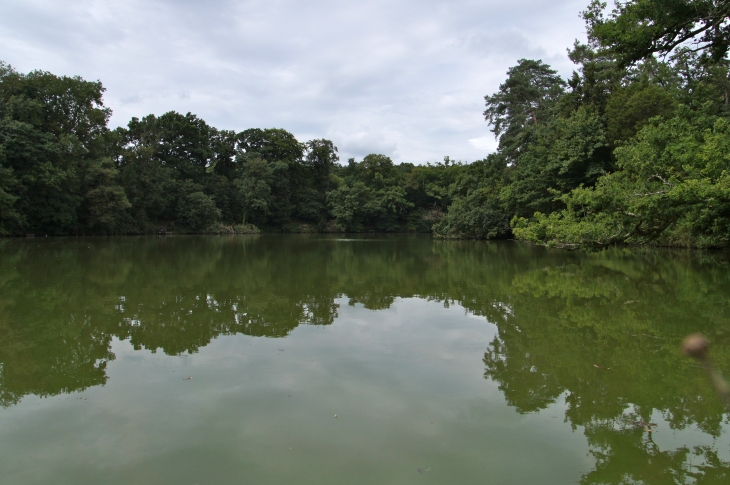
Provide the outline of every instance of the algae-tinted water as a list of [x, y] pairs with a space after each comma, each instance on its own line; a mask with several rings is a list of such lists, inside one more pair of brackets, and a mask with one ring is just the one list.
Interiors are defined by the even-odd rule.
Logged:
[[730, 436], [727, 416], [699, 368], [677, 352], [683, 335], [704, 331], [713, 341], [712, 354], [719, 367], [730, 373], [730, 269], [726, 254], [626, 249], [590, 254], [533, 248], [509, 242], [495, 243], [443, 241], [422, 237], [326, 237], [314, 236], [206, 237], [0, 240], [0, 482], [4, 484], [401, 484], [730, 483]]

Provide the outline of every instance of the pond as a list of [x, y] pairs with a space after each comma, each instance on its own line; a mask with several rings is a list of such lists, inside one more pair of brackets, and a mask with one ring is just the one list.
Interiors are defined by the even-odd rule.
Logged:
[[420, 236], [301, 236], [99, 238], [0, 240], [0, 475], [4, 485], [27, 484], [509, 484], [730, 483], [730, 426], [728, 416], [700, 368], [678, 352], [683, 336], [700, 330], [711, 338], [713, 360], [730, 373], [730, 259], [726, 253], [625, 249], [590, 254], [531, 247], [512, 242], [443, 241]]

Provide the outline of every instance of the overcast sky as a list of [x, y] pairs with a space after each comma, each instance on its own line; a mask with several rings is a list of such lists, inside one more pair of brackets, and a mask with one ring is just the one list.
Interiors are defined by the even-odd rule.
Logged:
[[567, 77], [574, 68], [565, 54], [576, 38], [585, 39], [585, 29], [579, 14], [589, 0], [379, 0], [373, 1], [295, 0], [130, 0], [126, 1], [104, 0], [2, 0], [0, 7], [0, 58], [22, 73], [41, 68], [59, 75], [79, 75], [88, 80], [101, 80], [106, 88], [105, 104], [113, 109], [112, 126], [126, 125], [131, 117], [172, 111], [195, 113], [215, 127], [239, 131], [248, 128], [285, 128], [302, 141], [314, 138], [330, 138], [340, 149], [341, 160], [382, 152], [398, 162], [438, 162], [445, 156], [469, 162], [483, 157], [497, 146], [483, 117], [484, 95], [493, 93], [504, 79], [506, 70], [521, 58], [542, 59]]

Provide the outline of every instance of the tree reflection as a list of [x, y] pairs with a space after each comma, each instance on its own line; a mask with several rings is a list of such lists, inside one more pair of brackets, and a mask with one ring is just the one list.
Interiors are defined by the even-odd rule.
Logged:
[[702, 374], [677, 351], [683, 336], [695, 328], [712, 335], [715, 342], [715, 358], [726, 366], [728, 362], [726, 333], [718, 318], [728, 313], [728, 266], [720, 259], [704, 263], [695, 259], [667, 258], [652, 252], [637, 256], [626, 251], [613, 253], [585, 257], [581, 261], [529, 270], [514, 275], [505, 296], [512, 311], [503, 318], [494, 320], [500, 332], [484, 354], [485, 377], [498, 383], [508, 402], [520, 413], [542, 410], [563, 395], [567, 406], [566, 418], [574, 428], [582, 427], [596, 462], [595, 469], [581, 479], [585, 484], [662, 483], [723, 483], [730, 472], [730, 464], [718, 458], [717, 452], [710, 447], [661, 451], [654, 443], [651, 432], [635, 422], [649, 422], [658, 411], [673, 430], [695, 426], [716, 438], [727, 420], [724, 408]]
[[95, 324], [86, 312], [68, 312], [66, 307], [68, 294], [60, 287], [45, 288], [43, 282], [52, 279], [55, 266], [51, 264], [28, 273], [21, 269], [26, 262], [33, 259], [34, 248], [24, 247], [9, 254], [4, 251], [0, 260], [0, 405], [7, 406], [17, 403], [26, 394], [49, 396], [86, 389], [106, 382], [106, 362], [114, 358], [110, 345], [112, 336], [109, 329]]
[[585, 484], [727, 482], [730, 466], [712, 446], [659, 450], [648, 431], [633, 422], [649, 422], [658, 412], [673, 430], [695, 427], [716, 438], [728, 417], [703, 375], [676, 351], [683, 336], [701, 330], [715, 342], [714, 357], [720, 368], [730, 368], [727, 322], [730, 315], [730, 266], [723, 255], [642, 250], [617, 250], [591, 255], [546, 250], [508, 243], [442, 241], [418, 237], [363, 240], [347, 244], [316, 237], [197, 237], [0, 241], [0, 405], [10, 406], [29, 394], [48, 396], [105, 384], [112, 339], [128, 339], [135, 348], [175, 355], [195, 352], [221, 335], [241, 334], [270, 338], [286, 337], [299, 325], [331, 325], [337, 317], [342, 296], [369, 309], [388, 309], [397, 298], [415, 297], [457, 304], [497, 325], [498, 333], [484, 354], [485, 377], [497, 383], [506, 400], [519, 413], [537, 412], [563, 398], [567, 404], [566, 421], [584, 433], [597, 464], [581, 481]]

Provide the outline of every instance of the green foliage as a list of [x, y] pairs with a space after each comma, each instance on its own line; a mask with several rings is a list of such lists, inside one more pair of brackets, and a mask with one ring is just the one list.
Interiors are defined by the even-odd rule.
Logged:
[[335, 226], [342, 231], [351, 232], [361, 232], [364, 228], [364, 223], [380, 212], [381, 208], [374, 199], [372, 191], [362, 181], [358, 181], [350, 185], [344, 185], [329, 193], [327, 197], [327, 201], [331, 208], [330, 211], [335, 220]]
[[644, 127], [630, 143], [615, 150], [619, 170], [601, 178], [594, 188], [581, 187], [562, 197], [567, 208], [559, 213], [537, 214], [533, 222], [520, 218], [514, 220], [514, 232], [520, 238], [537, 243], [574, 246], [587, 245], [597, 247], [620, 243], [652, 243], [705, 247], [721, 247], [729, 245], [730, 232], [730, 122], [725, 118], [692, 112], [685, 108], [668, 121], [658, 119]]
[[0, 162], [0, 235], [5, 235], [11, 233], [12, 226], [21, 222], [21, 216], [14, 208], [15, 203], [19, 198], [13, 194], [13, 190], [17, 184], [17, 180], [15, 177], [12, 169], [3, 167]]
[[360, 232], [364, 230], [376, 230], [380, 232], [398, 232], [408, 228], [412, 210], [417, 206], [411, 199], [404, 182], [405, 178], [402, 172], [398, 170], [389, 157], [379, 154], [368, 154], [360, 164], [351, 159], [341, 172], [344, 177], [343, 183], [326, 195], [330, 213], [334, 218], [334, 227], [342, 231], [353, 232]]
[[274, 175], [274, 168], [267, 161], [260, 158], [255, 158], [241, 161], [242, 169], [242, 178], [237, 179], [234, 183], [240, 199], [240, 204], [244, 210], [241, 218], [242, 224], [245, 224], [249, 215], [260, 221], [265, 222], [266, 216], [270, 214], [269, 207], [272, 201], [271, 186], [273, 182]]
[[572, 62], [579, 66], [579, 72], [574, 71], [571, 78], [567, 82], [569, 90], [559, 101], [559, 109], [563, 112], [568, 112], [581, 106], [589, 107], [603, 114], [608, 100], [616, 89], [620, 87], [627, 74], [626, 70], [619, 67], [613, 56], [606, 52], [595, 49], [593, 45], [579, 43], [576, 39], [572, 49], [568, 49], [568, 56]]
[[237, 135], [237, 148], [240, 153], [251, 155], [256, 155], [271, 162], [280, 161], [290, 164], [298, 163], [301, 160], [304, 148], [291, 133], [289, 133], [282, 129], [247, 129]]
[[453, 201], [444, 217], [439, 220], [433, 227], [435, 233], [442, 236], [462, 239], [466, 238], [483, 239], [506, 237], [509, 233], [509, 217], [502, 204], [500, 194], [507, 168], [503, 157], [492, 156], [485, 160], [475, 162], [465, 167], [454, 182], [449, 186], [450, 196]]
[[174, 112], [168, 112], [158, 118], [151, 114], [141, 120], [133, 118], [128, 125], [128, 136], [138, 146], [147, 146], [153, 150], [153, 155], [161, 165], [171, 168], [178, 177], [198, 181], [202, 178], [207, 168], [212, 162], [212, 153], [210, 140], [212, 129], [202, 120], [190, 113], [184, 115]]
[[2, 183], [3, 231], [14, 233], [34, 232], [52, 234], [77, 233], [85, 229], [79, 213], [84, 196], [81, 177], [89, 163], [93, 163], [104, 155], [106, 126], [111, 111], [103, 106], [101, 98], [104, 90], [100, 83], [84, 81], [80, 78], [58, 77], [48, 73], [36, 71], [26, 75], [19, 74], [3, 63], [0, 67], [0, 165], [8, 178]]
[[486, 108], [483, 114], [488, 122], [493, 125], [492, 131], [496, 136], [500, 136], [500, 149], [514, 158], [529, 140], [530, 128], [547, 121], [551, 116], [551, 110], [563, 92], [564, 81], [547, 65], [540, 61], [521, 59], [516, 66], [509, 69], [507, 80], [499, 86], [499, 91], [491, 96], [485, 96]]
[[360, 172], [365, 183], [374, 188], [380, 188], [393, 182], [393, 178], [397, 176], [393, 162], [389, 157], [378, 154], [370, 154], [364, 157], [360, 165]]
[[[576, 44], [569, 56], [583, 67], [569, 82], [572, 91], [560, 101], [560, 117], [542, 133], [533, 133], [527, 148], [517, 160], [513, 180], [502, 193], [512, 218], [514, 236], [531, 243], [570, 248], [601, 248], [615, 244], [654, 244], [695, 247], [728, 247], [727, 175], [728, 113], [730, 86], [726, 56], [728, 37], [728, 2], [635, 0], [618, 4], [608, 17], [604, 15], [605, 4], [594, 1], [584, 13], [588, 27], [589, 45]], [[570, 132], [559, 128], [588, 106], [594, 114], [594, 122], [585, 125], [586, 130]], [[560, 159], [585, 161], [574, 165], [588, 167], [569, 176], [567, 172], [554, 169]], [[554, 156], [558, 145], [573, 146], [577, 157]], [[658, 62], [652, 54], [670, 55], [670, 62]]]
[[220, 219], [220, 212], [211, 198], [202, 191], [198, 191], [186, 194], [179, 199], [177, 211], [178, 211], [178, 219], [183, 226], [193, 232], [199, 232]]
[[725, 58], [730, 44], [730, 24], [726, 21], [730, 13], [730, 4], [724, 0], [628, 0], [617, 4], [607, 17], [604, 13], [607, 4], [598, 0], [593, 0], [583, 15], [587, 22], [589, 35], [616, 53], [624, 64], [635, 62], [655, 54], [669, 54], [680, 45], [690, 43], [695, 49], [705, 51], [706, 55], [717, 61]]
[[[132, 119], [126, 128], [110, 131], [105, 128], [107, 112], [101, 109], [101, 126], [95, 131], [88, 128], [92, 123], [83, 124], [57, 139], [51, 128], [56, 131], [65, 125], [56, 122], [46, 129], [43, 123], [44, 102], [15, 96], [2, 104], [4, 116], [0, 122], [1, 169], [4, 176], [0, 188], [0, 218], [3, 234], [19, 234], [28, 231], [56, 234], [115, 233], [145, 233], [160, 229], [197, 233], [222, 222], [224, 227], [251, 222], [274, 229], [312, 222], [322, 230], [330, 217], [349, 230], [363, 230], [366, 224], [379, 230], [403, 230], [414, 204], [398, 170], [389, 158], [379, 155], [367, 156], [357, 174], [363, 178], [364, 190], [353, 177], [348, 183], [358, 195], [372, 201], [349, 216], [347, 205], [333, 209], [337, 215], [331, 215], [327, 196], [344, 185], [337, 173], [337, 149], [330, 140], [314, 140], [301, 144], [289, 133], [280, 129], [251, 129], [238, 133], [216, 130], [194, 115], [170, 112], [158, 117], [153, 115]], [[3, 72], [16, 85], [27, 81], [7, 67]], [[67, 157], [67, 143], [76, 151]], [[98, 147], [94, 153], [84, 147], [92, 145]], [[328, 200], [338, 200], [339, 192]], [[100, 95], [91, 100], [100, 103]]]
[[326, 193], [337, 186], [334, 176], [338, 150], [330, 140], [316, 140], [301, 144], [291, 133], [279, 129], [250, 129], [239, 133], [217, 130], [193, 114], [168, 113], [132, 119], [126, 127], [111, 131], [106, 127], [111, 112], [102, 102], [103, 87], [100, 83], [36, 72], [25, 75], [17, 73], [8, 65], [0, 63], [0, 235], [18, 235], [27, 233], [74, 234], [148, 233], [159, 231], [199, 232], [220, 222], [230, 225], [250, 221], [276, 228], [295, 219], [319, 223], [327, 219]]
[[502, 191], [502, 197], [509, 212], [521, 216], [530, 216], [536, 212], [550, 212], [562, 208], [562, 202], [556, 197], [582, 185], [593, 185], [600, 176], [606, 173], [611, 165], [611, 160], [607, 145], [606, 130], [603, 120], [595, 111], [581, 107], [568, 116], [558, 118], [536, 131], [534, 140], [518, 160], [512, 170], [511, 181]]
[[608, 136], [612, 143], [628, 140], [651, 118], [658, 116], [665, 118], [672, 116], [676, 107], [676, 101], [668, 91], [655, 84], [643, 86], [637, 83], [613, 93], [606, 106], [606, 117], [608, 121]]
[[336, 186], [334, 182], [334, 171], [339, 160], [337, 147], [329, 140], [319, 139], [310, 141], [305, 144], [305, 153], [301, 164], [296, 165], [293, 174], [293, 187], [292, 200], [295, 206], [295, 212], [298, 218], [302, 220], [320, 223], [327, 219], [327, 193]]
[[248, 234], [250, 235], [255, 234], [260, 234], [261, 230], [252, 224], [238, 224], [233, 226], [233, 234]]
[[113, 233], [120, 229], [119, 224], [124, 218], [126, 212], [131, 206], [122, 187], [117, 183], [118, 173], [116, 168], [111, 159], [104, 159], [90, 163], [84, 178], [86, 189], [84, 208], [88, 211], [87, 222], [90, 230], [94, 232]]

